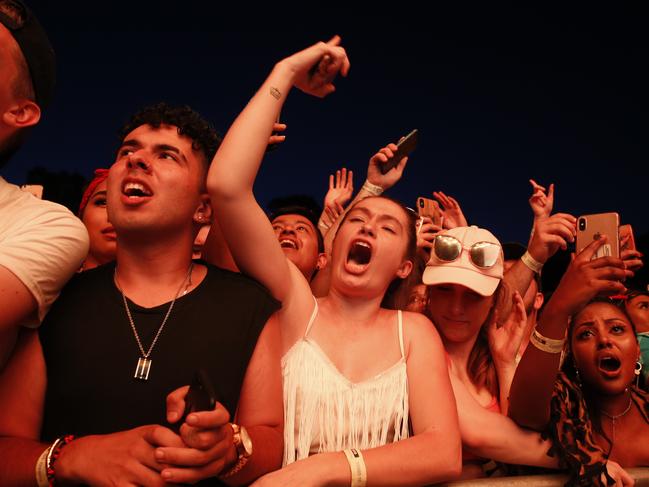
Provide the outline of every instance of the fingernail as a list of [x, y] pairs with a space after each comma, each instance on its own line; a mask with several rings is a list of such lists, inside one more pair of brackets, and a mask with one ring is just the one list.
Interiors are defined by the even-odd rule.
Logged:
[[171, 472], [167, 470], [163, 470], [161, 475], [164, 479], [169, 480], [173, 478], [173, 476]]
[[155, 456], [157, 460], [163, 460], [165, 456], [164, 451], [157, 449], [155, 452]]
[[196, 415], [192, 414], [190, 414], [186, 419], [186, 423], [192, 425], [196, 424], [198, 422], [198, 418]]

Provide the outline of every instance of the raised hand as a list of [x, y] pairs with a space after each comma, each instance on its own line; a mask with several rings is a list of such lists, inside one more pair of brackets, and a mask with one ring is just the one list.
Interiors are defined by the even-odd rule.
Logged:
[[591, 300], [599, 294], [609, 295], [624, 294], [626, 289], [622, 281], [633, 276], [633, 272], [627, 269], [621, 259], [610, 257], [593, 258], [597, 250], [607, 242], [607, 236], [593, 241], [574, 258], [564, 274], [548, 305], [554, 310], [560, 310], [565, 316], [571, 316], [580, 310]]
[[338, 73], [345, 77], [348, 73], [350, 68], [350, 63], [344, 48], [340, 46], [341, 38], [336, 35], [326, 43], [320, 42], [289, 57], [280, 62], [289, 67], [293, 74], [293, 84], [305, 93], [320, 97], [324, 97], [336, 90], [333, 81]]
[[544, 217], [535, 219], [534, 226], [534, 230], [528, 246], [528, 250], [531, 256], [537, 261], [543, 264], [560, 249], [566, 250], [569, 242], [574, 242], [576, 235], [576, 220], [574, 216], [563, 213], [558, 213], [548, 217]]
[[433, 195], [442, 206], [440, 209], [444, 219], [444, 228], [451, 229], [457, 227], [461, 227], [468, 226], [468, 223], [457, 200], [451, 197], [440, 191], [438, 192], [433, 192]]
[[430, 217], [420, 217], [417, 222], [417, 227], [416, 231], [417, 237], [417, 248], [422, 257], [427, 261], [430, 256], [430, 253], [432, 249], [434, 240], [437, 234], [442, 231], [442, 225], [435, 225]]
[[[177, 483], [194, 483], [200, 480], [218, 475], [224, 468], [234, 462], [237, 457], [233, 441], [233, 430], [229, 423], [230, 417], [228, 411], [218, 402], [213, 411], [191, 412], [180, 428], [180, 437], [183, 442], [182, 447], [161, 447], [156, 449], [155, 456], [158, 461], [165, 463], [167, 467], [162, 472], [162, 477], [167, 481]], [[171, 393], [167, 398], [167, 420], [173, 424], [178, 422], [185, 407], [184, 398], [188, 390], [188, 385]]]
[[554, 183], [550, 184], [548, 191], [546, 193], [546, 188], [538, 184], [532, 178], [529, 181], [533, 189], [533, 194], [529, 199], [529, 203], [535, 218], [549, 217], [553, 209], [554, 195]]
[[318, 227], [323, 237], [327, 234], [329, 230], [336, 222], [341, 216], [344, 212], [344, 207], [336, 202], [329, 206], [325, 206], [322, 214], [319, 220]]
[[527, 325], [527, 317], [523, 300], [519, 292], [515, 291], [512, 298], [513, 302], [513, 306], [508, 317], [504, 322], [502, 326], [498, 326], [495, 319], [488, 329], [488, 340], [489, 346], [495, 365], [511, 366], [515, 367], [517, 355], [519, 351], [525, 332]]
[[620, 251], [620, 258], [624, 261], [627, 268], [635, 272], [639, 269], [644, 265], [642, 259], [644, 256], [642, 253], [635, 249], [626, 248], [631, 238], [630, 234], [624, 236], [620, 235], [620, 241], [619, 245]]
[[391, 143], [381, 149], [375, 155], [370, 158], [367, 173], [367, 180], [373, 184], [381, 187], [384, 191], [390, 188], [400, 180], [408, 160], [408, 157], [402, 158], [395, 167], [384, 174], [381, 171], [381, 166], [387, 163], [394, 155], [397, 150], [396, 144]]
[[337, 203], [343, 207], [348, 203], [352, 196], [353, 192], [353, 171], [349, 171], [345, 168], [336, 171], [336, 175], [329, 175], [329, 189], [325, 197], [324, 202], [325, 208], [335, 208], [335, 203]]

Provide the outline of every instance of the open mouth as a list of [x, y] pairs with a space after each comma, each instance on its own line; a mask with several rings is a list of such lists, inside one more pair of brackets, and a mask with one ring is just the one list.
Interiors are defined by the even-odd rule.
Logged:
[[138, 198], [152, 196], [152, 191], [148, 187], [141, 183], [135, 182], [128, 182], [123, 185], [122, 193], [129, 198]]
[[281, 239], [279, 242], [281, 247], [284, 249], [292, 249], [297, 250], [298, 247], [297, 242], [294, 241], [289, 239]]
[[370, 244], [364, 241], [354, 241], [352, 244], [347, 257], [347, 267], [351, 270], [357, 272], [364, 270], [370, 262], [372, 257], [372, 248]]
[[606, 355], [608, 356], [603, 356], [599, 358], [598, 364], [598, 368], [603, 372], [609, 374], [615, 373], [619, 371], [621, 367], [621, 361], [617, 357]]

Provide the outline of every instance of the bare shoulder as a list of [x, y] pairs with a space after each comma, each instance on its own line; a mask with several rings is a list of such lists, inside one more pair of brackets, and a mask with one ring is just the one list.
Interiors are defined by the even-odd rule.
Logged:
[[290, 291], [277, 314], [277, 318], [281, 331], [285, 352], [294, 343], [304, 335], [310, 317], [313, 312], [316, 302], [311, 290], [308, 282], [299, 269], [287, 258], [291, 280]]
[[434, 325], [427, 317], [420, 313], [403, 311], [403, 322], [404, 344], [408, 350], [411, 345], [421, 345], [426, 347], [430, 347], [442, 349], [443, 347], [439, 334]]

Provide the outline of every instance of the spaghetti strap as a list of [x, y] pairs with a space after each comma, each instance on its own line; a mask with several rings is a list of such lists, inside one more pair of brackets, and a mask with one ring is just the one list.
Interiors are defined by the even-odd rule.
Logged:
[[304, 334], [304, 338], [306, 338], [316, 317], [318, 313], [318, 305], [317, 300], [314, 295], [313, 299], [314, 301], [314, 308], [310, 318]]
[[402, 315], [402, 311], [398, 309], [398, 326], [399, 342], [401, 354], [401, 359], [405, 358], [404, 348], [403, 337], [403, 330]]

